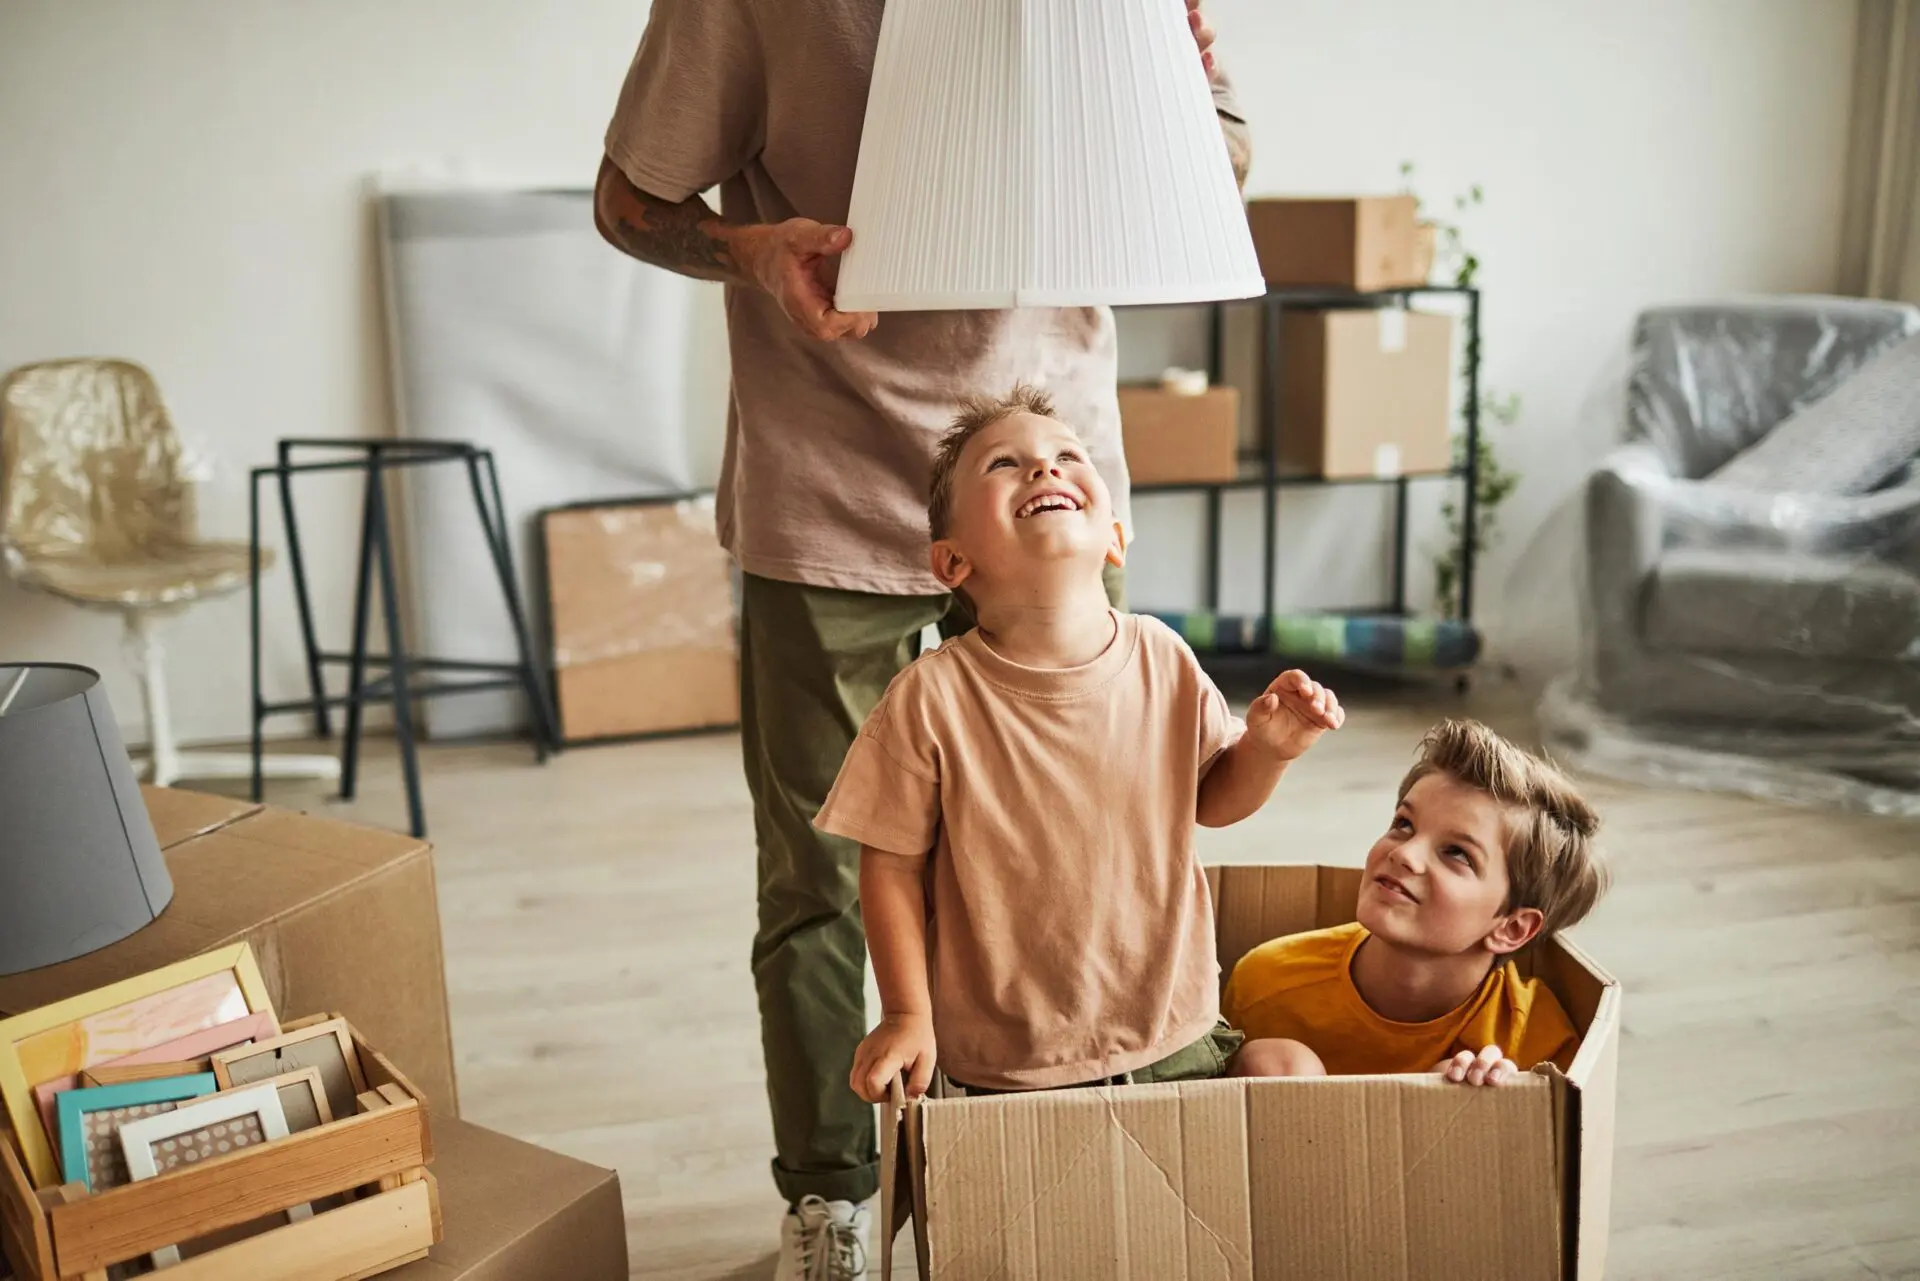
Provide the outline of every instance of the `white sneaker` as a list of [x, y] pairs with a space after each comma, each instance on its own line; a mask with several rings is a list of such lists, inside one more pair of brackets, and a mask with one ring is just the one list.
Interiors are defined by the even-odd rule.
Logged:
[[782, 1240], [775, 1281], [863, 1281], [867, 1274], [866, 1259], [870, 1213], [867, 1206], [844, 1201], [828, 1202], [817, 1196], [808, 1196], [785, 1217], [782, 1226]]

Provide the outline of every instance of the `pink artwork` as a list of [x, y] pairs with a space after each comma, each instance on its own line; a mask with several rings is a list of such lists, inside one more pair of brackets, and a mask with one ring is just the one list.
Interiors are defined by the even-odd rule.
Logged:
[[16, 1042], [15, 1051], [27, 1083], [44, 1082], [148, 1049], [154, 1045], [245, 1017], [252, 1011], [235, 973], [225, 970], [49, 1029]]
[[[81, 1064], [82, 1067], [111, 1066], [131, 1067], [149, 1063], [184, 1061], [205, 1058], [220, 1051], [277, 1037], [280, 1033], [277, 1021], [269, 1011], [251, 1014], [160, 1043], [117, 1058]], [[76, 1072], [36, 1084], [32, 1091], [45, 1129], [58, 1157], [58, 1130], [55, 1101], [58, 1095], [77, 1086], [80, 1078]]]

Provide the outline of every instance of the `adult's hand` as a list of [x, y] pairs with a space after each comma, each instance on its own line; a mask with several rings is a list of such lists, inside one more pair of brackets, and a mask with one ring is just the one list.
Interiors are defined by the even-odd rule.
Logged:
[[1201, 0], [1185, 0], [1189, 27], [1201, 57], [1203, 67], [1210, 79], [1215, 72], [1215, 61], [1211, 48], [1215, 41], [1215, 32], [1206, 22], [1200, 11]]
[[852, 242], [850, 229], [796, 217], [781, 223], [738, 228], [733, 235], [735, 253], [750, 279], [774, 298], [786, 316], [807, 335], [825, 341], [866, 337], [878, 323], [878, 315], [870, 312], [844, 312], [834, 309], [832, 290], [839, 257]]

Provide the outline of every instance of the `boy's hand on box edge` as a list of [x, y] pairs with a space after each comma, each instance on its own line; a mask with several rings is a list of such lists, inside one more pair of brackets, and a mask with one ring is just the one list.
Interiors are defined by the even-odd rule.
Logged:
[[850, 1079], [852, 1090], [868, 1103], [880, 1103], [887, 1097], [890, 1083], [903, 1072], [907, 1074], [906, 1093], [909, 1098], [922, 1097], [930, 1087], [936, 1062], [936, 1045], [930, 1016], [922, 1014], [885, 1015], [881, 1021], [862, 1041], [857, 1049]]
[[1344, 723], [1344, 710], [1333, 692], [1297, 668], [1281, 674], [1250, 707], [1246, 718], [1249, 733], [1282, 760], [1292, 761], [1302, 755], [1328, 730], [1340, 728]]
[[1489, 1045], [1477, 1054], [1462, 1050], [1437, 1068], [1449, 1082], [1478, 1086], [1507, 1084], [1521, 1075], [1517, 1066], [1497, 1045]]

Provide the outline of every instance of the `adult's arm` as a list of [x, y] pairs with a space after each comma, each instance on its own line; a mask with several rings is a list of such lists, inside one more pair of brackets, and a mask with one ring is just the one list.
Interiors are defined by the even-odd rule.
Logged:
[[878, 323], [876, 314], [842, 312], [833, 308], [827, 267], [852, 241], [847, 228], [797, 218], [774, 224], [738, 224], [726, 222], [697, 194], [675, 203], [652, 195], [637, 187], [610, 158], [603, 158], [595, 186], [594, 211], [597, 230], [612, 246], [643, 262], [694, 278], [765, 291], [774, 296], [789, 319], [815, 339], [863, 338]]
[[1188, 22], [1214, 94], [1217, 113], [1237, 184], [1244, 190], [1252, 158], [1250, 128], [1238, 113], [1237, 102], [1213, 52], [1216, 34], [1200, 12], [1200, 0], [1186, 0]]

